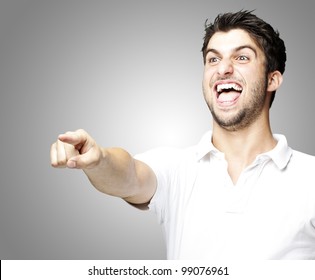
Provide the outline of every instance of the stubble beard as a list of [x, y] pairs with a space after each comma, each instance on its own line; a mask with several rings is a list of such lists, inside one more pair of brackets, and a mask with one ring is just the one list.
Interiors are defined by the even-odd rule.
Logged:
[[265, 104], [267, 93], [266, 95], [266, 90], [267, 86], [266, 79], [262, 80], [264, 81], [257, 82], [251, 92], [246, 93], [252, 97], [235, 115], [227, 117], [228, 116], [224, 116], [224, 113], [220, 112], [217, 113], [212, 103], [207, 101], [207, 104], [210, 111], [215, 122], [221, 127], [226, 130], [231, 131], [236, 131], [244, 129], [248, 127], [256, 121], [261, 114]]

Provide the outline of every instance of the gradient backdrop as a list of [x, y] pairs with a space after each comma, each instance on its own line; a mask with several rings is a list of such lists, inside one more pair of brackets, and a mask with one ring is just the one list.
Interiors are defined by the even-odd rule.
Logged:
[[117, 0], [110, 1], [24, 0], [0, 0], [0, 88], [1, 92], [0, 115], [0, 165], [0, 259], [161, 259], [166, 258], [162, 232], [153, 213], [138, 211], [119, 199], [101, 194], [92, 187], [81, 171], [50, 168], [49, 149], [59, 133], [84, 127], [103, 146], [122, 146], [133, 154], [158, 146], [188, 146], [196, 143], [205, 131], [211, 128], [211, 118], [202, 96], [201, 85], [203, 66], [200, 50], [204, 33], [204, 23], [207, 18], [213, 19], [219, 12], [236, 11], [242, 9], [256, 9], [256, 14], [278, 29], [287, 46], [288, 60], [284, 84], [278, 92], [271, 112], [274, 132], [285, 134], [293, 148], [315, 155], [314, 114], [315, 97], [313, 81], [315, 60], [314, 49], [314, 23], [315, 1], [256, 0], [210, 1], [139, 1]]

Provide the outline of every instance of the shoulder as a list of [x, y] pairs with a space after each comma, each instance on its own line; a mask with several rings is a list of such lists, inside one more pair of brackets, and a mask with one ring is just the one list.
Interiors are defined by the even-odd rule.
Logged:
[[285, 169], [285, 173], [287, 174], [290, 179], [292, 184], [293, 184], [294, 181], [295, 183], [300, 182], [304, 185], [311, 185], [315, 188], [315, 156], [310, 155], [299, 151], [293, 150], [292, 153], [291, 157]]
[[290, 164], [298, 165], [302, 167], [312, 167], [314, 170], [315, 164], [315, 156], [298, 151], [294, 150], [293, 149], [292, 154], [290, 161]]

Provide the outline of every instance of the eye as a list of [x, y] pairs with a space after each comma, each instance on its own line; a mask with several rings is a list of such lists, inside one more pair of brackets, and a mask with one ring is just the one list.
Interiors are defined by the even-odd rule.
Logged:
[[211, 64], [217, 64], [215, 63], [219, 62], [219, 58], [217, 57], [211, 57], [208, 59], [208, 63]]
[[244, 62], [249, 61], [249, 57], [245, 55], [241, 55], [237, 57], [236, 60], [238, 60], [242, 62]]

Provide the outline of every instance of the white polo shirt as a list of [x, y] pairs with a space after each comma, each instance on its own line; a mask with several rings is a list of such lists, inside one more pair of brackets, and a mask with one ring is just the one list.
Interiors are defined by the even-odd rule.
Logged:
[[227, 163], [223, 154], [212, 145], [212, 132], [207, 132], [198, 145], [185, 149], [157, 148], [135, 157], [145, 162], [153, 169], [157, 178], [157, 190], [149, 206], [156, 214], [165, 231], [168, 259], [203, 259], [226, 260], [306, 259], [315, 259], [315, 175], [315, 157], [292, 150], [287, 144], [286, 138], [281, 135], [273, 135], [278, 142], [274, 149], [258, 156], [255, 161], [242, 172], [236, 185], [233, 184], [227, 170]]

